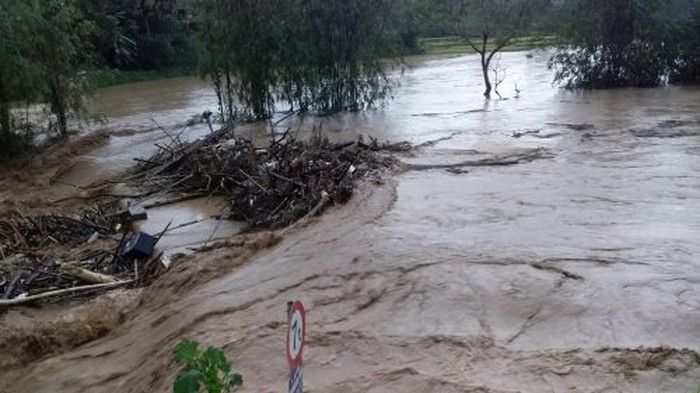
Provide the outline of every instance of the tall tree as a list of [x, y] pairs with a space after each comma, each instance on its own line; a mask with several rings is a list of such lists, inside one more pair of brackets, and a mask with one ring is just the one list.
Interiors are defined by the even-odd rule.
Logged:
[[200, 44], [200, 65], [204, 76], [212, 78], [219, 99], [221, 116], [226, 121], [240, 116], [257, 119], [270, 117], [277, 101], [284, 101], [301, 111], [312, 110], [324, 113], [367, 108], [375, 105], [387, 97], [391, 85], [385, 73], [385, 64], [380, 59], [391, 54], [390, 50], [401, 41], [400, 30], [391, 21], [393, 6], [400, 0], [358, 0], [354, 1], [334, 0], [197, 0], [197, 11], [201, 26], [198, 32]]
[[11, 114], [12, 106], [18, 103], [46, 103], [56, 119], [56, 127], [61, 135], [66, 135], [68, 130], [68, 113], [81, 109], [84, 87], [80, 73], [89, 58], [85, 37], [90, 33], [91, 24], [82, 18], [74, 1], [70, 0], [7, 0], [0, 3], [0, 131], [7, 136], [15, 133], [16, 129], [13, 123]]
[[283, 64], [281, 75], [286, 81], [297, 85], [294, 91], [307, 91], [298, 97], [281, 97], [291, 102], [296, 102], [301, 109], [312, 109], [322, 113], [331, 113], [348, 110], [360, 110], [374, 106], [388, 97], [391, 86], [385, 72], [386, 63], [381, 60], [399, 52], [403, 48], [406, 30], [392, 16], [402, 10], [401, 1], [381, 0], [302, 0], [294, 7], [300, 7], [302, 30], [291, 36], [296, 43], [291, 47], [306, 47], [297, 52], [300, 56], [295, 59], [298, 68], [289, 73]]
[[0, 2], [0, 162], [10, 158], [19, 151], [21, 142], [20, 136], [16, 134], [15, 123], [12, 116], [12, 106], [18, 102], [26, 102], [34, 100], [37, 96], [38, 83], [36, 66], [31, 62], [29, 51], [31, 47], [27, 40], [32, 35], [33, 15], [32, 7], [23, 0], [8, 0]]
[[93, 24], [83, 18], [75, 1], [69, 0], [43, 0], [34, 3], [34, 12], [37, 18], [35, 31], [30, 39], [33, 49], [31, 59], [39, 70], [39, 76], [43, 85], [40, 91], [42, 99], [50, 106], [51, 112], [56, 116], [58, 132], [62, 135], [67, 135], [68, 127], [68, 112], [82, 110], [85, 90], [84, 78], [79, 75], [88, 63], [90, 50], [87, 43]]
[[230, 121], [237, 117], [262, 119], [270, 116], [274, 102], [273, 88], [277, 85], [277, 71], [282, 64], [279, 56], [281, 43], [284, 37], [281, 31], [283, 25], [280, 18], [285, 12], [282, 1], [278, 0], [198, 0], [196, 6], [200, 27], [198, 32], [200, 65], [202, 76], [211, 78], [219, 99], [220, 115], [224, 121]]

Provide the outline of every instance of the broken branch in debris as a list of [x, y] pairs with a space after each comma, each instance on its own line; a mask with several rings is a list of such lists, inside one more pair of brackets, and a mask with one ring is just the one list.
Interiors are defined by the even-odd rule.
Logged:
[[77, 279], [82, 282], [90, 284], [103, 284], [117, 282], [117, 279], [111, 276], [103, 274], [90, 271], [74, 264], [63, 264], [59, 270], [61, 274]]
[[123, 281], [108, 283], [75, 287], [45, 292], [37, 295], [6, 300], [0, 300], [0, 309], [15, 306], [33, 303], [42, 300], [83, 292], [94, 290], [98, 290], [113, 289], [129, 285], [134, 282], [130, 280], [128, 281]]

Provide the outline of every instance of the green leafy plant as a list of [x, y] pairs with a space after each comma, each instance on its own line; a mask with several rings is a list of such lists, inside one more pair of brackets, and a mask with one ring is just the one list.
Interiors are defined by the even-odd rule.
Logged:
[[226, 357], [221, 348], [209, 347], [203, 350], [199, 349], [199, 343], [189, 340], [184, 340], [177, 345], [174, 351], [174, 361], [186, 365], [175, 378], [174, 387], [174, 393], [198, 393], [203, 391], [209, 393], [228, 393], [236, 390], [243, 385], [242, 376], [233, 371], [231, 363]]

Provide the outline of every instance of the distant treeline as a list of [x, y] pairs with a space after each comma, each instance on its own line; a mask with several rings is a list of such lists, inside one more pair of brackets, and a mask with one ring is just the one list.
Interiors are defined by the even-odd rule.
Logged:
[[388, 59], [421, 51], [420, 37], [457, 36], [480, 54], [487, 98], [491, 89], [491, 58], [516, 37], [554, 36], [563, 44], [550, 61], [557, 82], [567, 88], [653, 87], [669, 83], [700, 83], [700, 0], [1, 0], [0, 9], [0, 161], [21, 150], [27, 139], [21, 137], [30, 126], [14, 115], [16, 107], [43, 102], [53, 115], [52, 127], [61, 135], [67, 134], [69, 117], [80, 111], [83, 97], [96, 70], [147, 71], [154, 72], [179, 69], [196, 72], [211, 80], [219, 98], [220, 120], [268, 118], [280, 102], [295, 110], [326, 113], [375, 107], [390, 97], [392, 83], [386, 75]]

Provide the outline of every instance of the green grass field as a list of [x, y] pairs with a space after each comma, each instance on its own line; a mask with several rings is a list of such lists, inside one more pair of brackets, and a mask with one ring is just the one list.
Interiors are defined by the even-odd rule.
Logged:
[[[463, 39], [459, 37], [439, 37], [435, 38], [421, 38], [419, 44], [424, 53], [408, 56], [406, 60], [411, 63], [429, 59], [448, 57], [453, 57], [476, 53], [472, 47]], [[514, 39], [503, 51], [522, 51], [548, 47], [560, 44], [558, 37], [552, 36], [544, 37], [523, 37]], [[494, 45], [489, 43], [487, 50], [493, 49]]]

